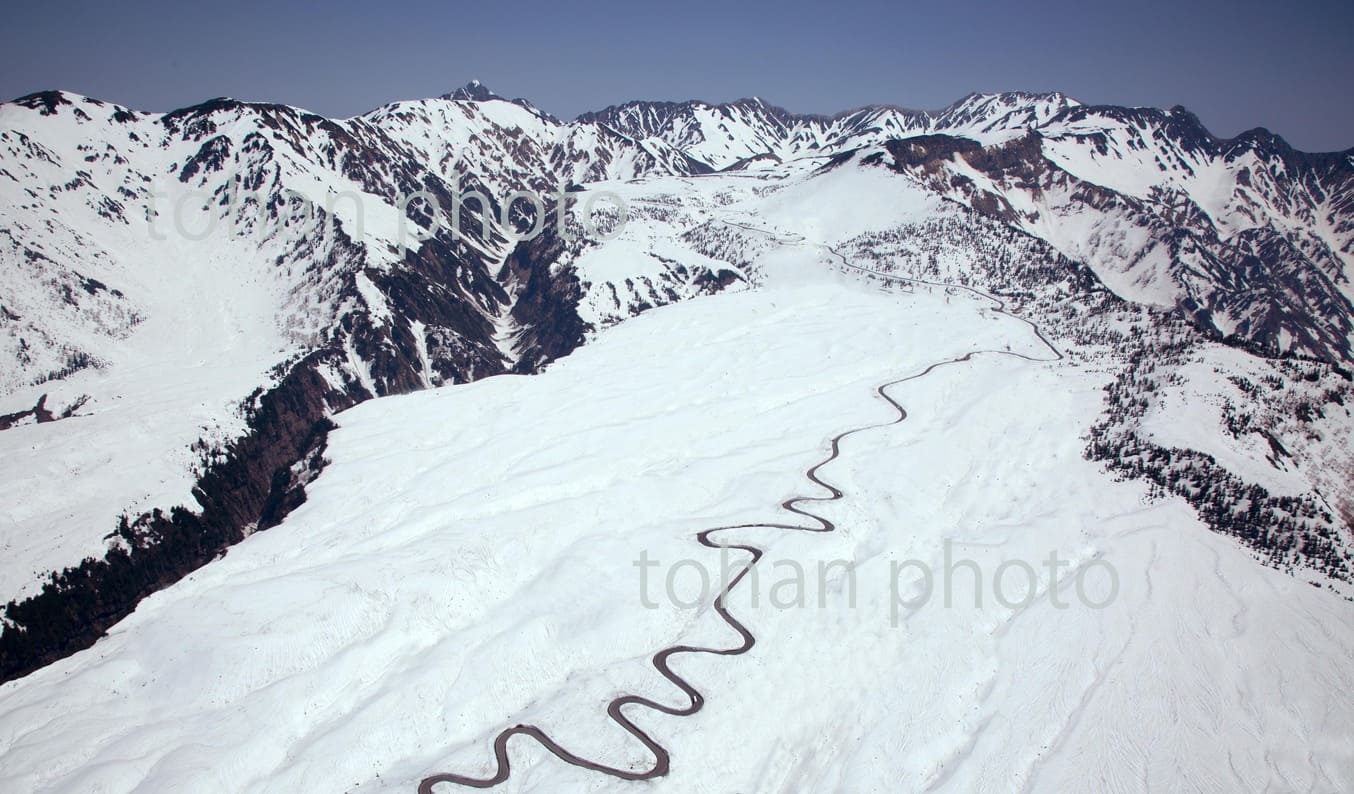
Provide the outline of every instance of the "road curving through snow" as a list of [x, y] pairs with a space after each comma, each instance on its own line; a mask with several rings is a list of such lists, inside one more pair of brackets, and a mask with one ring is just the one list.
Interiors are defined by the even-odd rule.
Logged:
[[805, 471], [805, 477], [828, 495], [793, 496], [780, 504], [782, 510], [811, 521], [807, 524], [787, 523], [749, 523], [709, 527], [695, 534], [697, 542], [710, 549], [744, 551], [750, 558], [714, 599], [713, 608], [740, 637], [739, 645], [724, 648], [679, 644], [660, 649], [650, 658], [654, 668], [689, 698], [688, 705], [676, 708], [636, 694], [623, 694], [611, 700], [606, 709], [610, 718], [654, 754], [653, 766], [642, 771], [609, 766], [571, 752], [536, 725], [519, 724], [501, 731], [493, 742], [496, 770], [487, 778], [449, 772], [437, 773], [421, 780], [418, 794], [433, 794], [436, 786], [443, 783], [487, 789], [507, 781], [511, 773], [510, 740], [518, 735], [533, 739], [560, 760], [574, 766], [629, 781], [649, 780], [669, 774], [671, 753], [658, 740], [635, 724], [625, 713], [628, 707], [640, 707], [672, 716], [691, 716], [704, 706], [704, 696], [696, 687], [673, 670], [669, 660], [681, 654], [740, 656], [755, 646], [755, 635], [726, 608], [726, 599], [764, 555], [764, 550], [754, 545], [718, 542], [713, 536], [726, 531], [763, 528], [821, 533], [834, 531], [835, 523], [802, 505], [806, 503], [830, 503], [843, 498], [844, 493], [818, 472], [841, 455], [841, 442], [850, 436], [899, 424], [908, 417], [906, 409], [888, 393], [889, 388], [924, 377], [941, 367], [970, 361], [974, 356], [988, 354], [1010, 356], [1034, 362], [1053, 362], [1063, 360], [1065, 355], [1050, 341], [1037, 323], [1009, 312], [1003, 300], [972, 287], [897, 276], [853, 265], [832, 246], [807, 240], [804, 236], [782, 237], [769, 230], [723, 220], [729, 225], [768, 235], [779, 242], [812, 245], [821, 248], [850, 269], [892, 279], [948, 288], [961, 288], [995, 304], [995, 311], [1027, 324], [1054, 357], [1040, 358], [1007, 350], [978, 350], [930, 364], [920, 372], [881, 383], [873, 391], [898, 414], [888, 421], [850, 428], [830, 438], [828, 455]]

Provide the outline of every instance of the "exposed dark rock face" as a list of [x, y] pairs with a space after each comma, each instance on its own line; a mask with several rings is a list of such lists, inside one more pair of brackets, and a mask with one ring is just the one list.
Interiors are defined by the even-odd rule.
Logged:
[[977, 141], [959, 136], [934, 134], [918, 136], [905, 139], [893, 139], [885, 142], [885, 148], [893, 156], [895, 165], [905, 167], [915, 167], [949, 159], [956, 154], [969, 154], [981, 151], [982, 147]]
[[564, 249], [564, 244], [553, 230], [547, 230], [532, 240], [521, 242], [507, 259], [500, 275], [500, 281], [513, 280], [520, 285], [511, 314], [513, 320], [521, 329], [514, 343], [518, 359], [513, 371], [521, 373], [534, 372], [549, 362], [566, 355], [582, 344], [588, 327], [579, 316], [576, 309], [583, 292], [572, 268], [564, 267], [552, 272]]
[[477, 80], [472, 80], [464, 86], [451, 93], [442, 96], [445, 98], [462, 101], [485, 101], [497, 98], [497, 95]]
[[[358, 327], [352, 329], [358, 354], [369, 363], [381, 395], [403, 393], [424, 387], [418, 347], [421, 343], [427, 348], [427, 364], [437, 378], [435, 385], [476, 379], [506, 371], [507, 365], [493, 342], [494, 326], [477, 307], [495, 307], [508, 303], [509, 296], [484, 268], [470, 265], [442, 237], [426, 240], [417, 252], [409, 253], [401, 267], [367, 274], [397, 311], [388, 322], [378, 327], [367, 314], [357, 318]], [[413, 323], [423, 323], [425, 338], [420, 342], [414, 338]]]

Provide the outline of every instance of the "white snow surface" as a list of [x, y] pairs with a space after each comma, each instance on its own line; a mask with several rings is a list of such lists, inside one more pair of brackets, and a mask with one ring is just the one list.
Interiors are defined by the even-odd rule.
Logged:
[[[221, 559], [151, 597], [92, 648], [0, 688], [0, 789], [8, 791], [412, 791], [430, 773], [492, 774], [491, 737], [512, 724], [536, 723], [571, 750], [607, 764], [645, 770], [652, 757], [604, 714], [609, 700], [628, 691], [680, 706], [686, 700], [649, 666], [653, 651], [677, 643], [732, 647], [738, 638], [704, 602], [686, 609], [662, 596], [670, 572], [682, 601], [695, 594], [695, 563], [718, 575], [721, 556], [696, 544], [694, 533], [713, 526], [791, 519], [775, 505], [794, 494], [822, 495], [804, 476], [837, 432], [894, 418], [872, 388], [976, 350], [1049, 354], [1028, 327], [978, 301], [952, 301], [924, 292], [893, 296], [829, 273], [814, 246], [788, 244], [766, 253], [767, 288], [679, 302], [617, 325], [537, 377], [506, 376], [366, 403], [340, 415], [327, 452], [333, 462], [282, 526], [249, 537]], [[1141, 484], [1113, 482], [1082, 456], [1081, 432], [1100, 414], [1103, 372], [988, 353], [893, 387], [907, 421], [853, 436], [821, 474], [846, 492], [845, 500], [816, 508], [839, 525], [831, 535], [756, 528], [716, 536], [766, 548], [758, 586], [742, 585], [729, 604], [758, 640], [743, 657], [676, 656], [673, 666], [707, 696], [698, 715], [678, 719], [635, 708], [629, 714], [673, 753], [672, 773], [643, 787], [678, 792], [775, 791], [1339, 790], [1354, 788], [1353, 701], [1354, 613], [1344, 601], [1256, 563], [1230, 539], [1208, 532], [1181, 501], [1146, 502]], [[512, 741], [510, 791], [633, 791], [636, 785], [567, 766], [521, 737]], [[944, 571], [945, 550], [982, 566], [981, 605], [968, 571], [954, 573], [955, 603], [945, 608], [939, 587], [929, 604], [894, 612], [893, 570], [907, 559]], [[1030, 604], [1010, 608], [994, 599], [994, 571], [1007, 560], [1006, 601], [1024, 601], [1023, 560], [1036, 570]], [[803, 608], [783, 604], [794, 592], [775, 588], [797, 565], [807, 572]], [[855, 599], [845, 574], [818, 583], [817, 565], [836, 560], [855, 564]], [[1117, 596], [1099, 610], [1076, 598], [1078, 581], [1092, 602], [1110, 595], [1109, 565], [1117, 572]], [[657, 559], [645, 608], [636, 559]], [[916, 565], [898, 574], [900, 596], [919, 595]], [[1042, 562], [1053, 552], [1071, 563], [1053, 579]]]

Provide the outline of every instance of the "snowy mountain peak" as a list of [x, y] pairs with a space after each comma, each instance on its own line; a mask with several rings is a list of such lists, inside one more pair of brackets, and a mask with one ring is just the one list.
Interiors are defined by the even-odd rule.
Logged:
[[49, 90], [35, 93], [16, 98], [6, 103], [0, 103], [0, 112], [9, 109], [22, 109], [26, 111], [35, 111], [41, 116], [58, 116], [68, 112], [79, 122], [90, 120], [93, 116], [108, 115], [119, 121], [125, 121], [139, 117], [147, 117], [154, 114], [138, 111], [112, 103], [68, 91], [56, 90]]
[[463, 86], [448, 94], [444, 94], [441, 98], [464, 101], [487, 101], [501, 98], [477, 79], [472, 79]]

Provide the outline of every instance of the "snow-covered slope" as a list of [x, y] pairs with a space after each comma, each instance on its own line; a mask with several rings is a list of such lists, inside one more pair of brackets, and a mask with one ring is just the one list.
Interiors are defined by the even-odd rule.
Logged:
[[[1083, 455], [1083, 435], [1103, 412], [1109, 347], [1056, 334], [1063, 360], [1025, 323], [971, 292], [916, 283], [885, 289], [850, 266], [876, 267], [867, 255], [847, 256], [791, 229], [804, 185], [791, 181], [760, 200], [744, 187], [739, 207], [762, 231], [737, 226], [756, 289], [678, 302], [615, 326], [536, 377], [508, 376], [371, 401], [338, 415], [326, 454], [332, 462], [286, 521], [148, 600], [95, 647], [0, 689], [0, 781], [22, 791], [412, 791], [435, 774], [493, 775], [492, 737], [513, 724], [536, 724], [571, 754], [640, 775], [654, 766], [654, 754], [607, 715], [607, 703], [628, 692], [681, 708], [689, 698], [651, 667], [653, 651], [677, 644], [736, 649], [740, 638], [698, 593], [700, 575], [741, 568], [748, 555], [703, 548], [694, 537], [705, 528], [749, 524], [712, 539], [764, 549], [757, 580], [744, 580], [726, 605], [758, 640], [743, 656], [680, 655], [672, 667], [704, 697], [697, 715], [677, 718], [634, 706], [624, 712], [671, 757], [668, 773], [648, 786], [661, 791], [883, 791], [1068, 790], [1094, 779], [1096, 787], [1345, 789], [1354, 784], [1347, 726], [1354, 616], [1347, 602], [1251, 560], [1233, 540], [1208, 531], [1184, 500], [1155, 498], [1141, 481], [1115, 482]], [[520, 737], [510, 743], [510, 791], [626, 791], [635, 785], [566, 764]], [[935, 216], [900, 176], [859, 168], [811, 178], [864, 185], [894, 179], [893, 215], [849, 230], [862, 238]], [[777, 529], [803, 519], [776, 506], [788, 497], [829, 495], [804, 476], [842, 431], [860, 427], [816, 475], [846, 494], [834, 502], [801, 505], [836, 525], [830, 534]], [[630, 196], [678, 195], [693, 217], [747, 183], [733, 176], [632, 184]], [[579, 270], [599, 278], [607, 250], [715, 245], [714, 217], [661, 242], [653, 224], [599, 248]], [[967, 569], [952, 581], [956, 602], [921, 601], [919, 570], [945, 571], [947, 554], [980, 565], [981, 605]], [[1012, 567], [997, 601], [994, 573], [1004, 561], [1036, 569], [1029, 583]], [[1049, 301], [1073, 299], [1066, 285], [1026, 305], [1043, 318]], [[906, 410], [905, 421], [873, 390], [904, 377], [886, 393]], [[965, 263], [970, 281], [986, 271], [982, 263]], [[647, 592], [636, 562], [649, 559]]]

